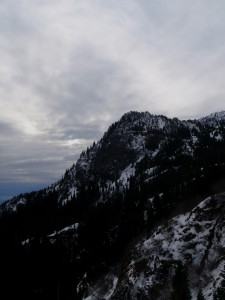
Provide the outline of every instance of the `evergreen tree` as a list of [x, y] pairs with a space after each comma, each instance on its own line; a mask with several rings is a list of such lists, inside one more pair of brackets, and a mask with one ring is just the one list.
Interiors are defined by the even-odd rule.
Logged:
[[222, 279], [220, 287], [219, 286], [214, 294], [213, 300], [224, 300], [225, 298], [225, 270], [223, 270], [221, 275]]
[[191, 296], [188, 284], [188, 279], [187, 272], [186, 268], [181, 264], [183, 263], [179, 263], [176, 269], [176, 271], [175, 275], [173, 279], [173, 290], [171, 300], [191, 300]]
[[197, 297], [197, 300], [205, 300], [205, 297], [203, 295], [202, 290], [200, 290]]

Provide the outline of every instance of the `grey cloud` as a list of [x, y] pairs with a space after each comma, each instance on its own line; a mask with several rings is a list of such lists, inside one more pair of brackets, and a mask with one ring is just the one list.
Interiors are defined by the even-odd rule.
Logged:
[[13, 124], [6, 122], [4, 122], [0, 121], [0, 136], [10, 136], [15, 135], [19, 133], [18, 129], [13, 126]]
[[0, 6], [0, 181], [11, 186], [18, 182], [22, 185], [50, 183], [58, 178], [77, 158], [80, 151], [95, 140], [99, 139], [110, 123], [116, 120], [124, 113], [130, 110], [148, 110], [152, 112], [185, 118], [202, 116], [212, 111], [224, 109], [225, 42], [223, 38], [225, 33], [225, 3], [221, 0], [214, 2], [207, 0], [192, 1], [177, 0], [141, 1], [127, 0], [121, 1], [107, 0], [68, 1], [42, 0], [2, 0]]

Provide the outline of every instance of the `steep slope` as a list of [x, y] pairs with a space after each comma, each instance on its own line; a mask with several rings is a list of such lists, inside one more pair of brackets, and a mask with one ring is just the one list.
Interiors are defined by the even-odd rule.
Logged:
[[[0, 239], [5, 251], [1, 250], [0, 256], [5, 257], [6, 271], [11, 263], [10, 247], [12, 253], [21, 255], [12, 268], [15, 269], [19, 260], [28, 275], [23, 280], [28, 282], [29, 289], [21, 282], [22, 294], [25, 290], [29, 295], [28, 299], [55, 299], [56, 290], [58, 299], [83, 299], [87, 293], [87, 287], [98, 279], [102, 282], [101, 275], [107, 274], [107, 281], [112, 282], [111, 289], [106, 288], [105, 299], [123, 294], [123, 287], [119, 288], [121, 273], [116, 277], [108, 271], [115, 265], [119, 266], [129, 245], [146, 232], [150, 232], [157, 226], [164, 223], [173, 216], [190, 210], [206, 196], [216, 192], [224, 191], [225, 167], [225, 119], [223, 113], [212, 115], [201, 120], [185, 121], [145, 113], [131, 112], [126, 114], [109, 128], [101, 140], [82, 153], [77, 162], [66, 172], [61, 180], [49, 187], [40, 191], [18, 196], [0, 206]], [[130, 286], [130, 293], [135, 296], [136, 287]], [[141, 297], [145, 297], [143, 292]]]
[[[174, 280], [177, 272], [186, 272], [186, 276], [185, 281], [180, 280], [184, 293], [186, 284], [190, 290], [193, 299], [197, 299], [197, 295], [201, 290], [206, 300], [211, 300], [220, 287], [224, 278], [225, 264], [225, 193], [207, 198], [191, 211], [183, 215], [180, 215], [168, 221], [168, 223], [155, 229], [151, 234], [141, 239], [130, 251], [129, 258], [126, 258], [125, 264], [105, 276], [108, 280], [103, 279], [93, 286], [88, 287], [89, 295], [85, 298], [86, 300], [109, 299], [117, 300], [118, 299], [172, 299], [172, 295], [179, 289], [179, 286], [174, 286]], [[184, 296], [178, 299], [185, 299], [185, 294]]]

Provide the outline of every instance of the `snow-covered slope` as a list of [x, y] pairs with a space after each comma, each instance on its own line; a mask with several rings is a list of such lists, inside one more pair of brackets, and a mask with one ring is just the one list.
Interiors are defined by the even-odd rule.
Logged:
[[[199, 293], [201, 290], [206, 300], [211, 300], [218, 287], [220, 287], [225, 266], [225, 193], [207, 198], [191, 211], [183, 215], [180, 215], [172, 219], [166, 224], [157, 228], [150, 234], [148, 234], [130, 250], [129, 258], [124, 259], [125, 265], [118, 267], [116, 271], [110, 273], [105, 277], [112, 279], [107, 281], [103, 279], [94, 285], [89, 287], [89, 292], [85, 299], [88, 300], [106, 299], [104, 295], [110, 295], [107, 299], [115, 300], [124, 299], [170, 299], [174, 289], [173, 282], [177, 269], [181, 265], [186, 269], [187, 275], [187, 284], [190, 290], [192, 297], [191, 299], [196, 300]], [[108, 290], [105, 284], [108, 283]]]
[[225, 111], [223, 111], [219, 112], [213, 113], [199, 120], [202, 121], [206, 122], [210, 120], [210, 121], [214, 120], [219, 121], [225, 121]]

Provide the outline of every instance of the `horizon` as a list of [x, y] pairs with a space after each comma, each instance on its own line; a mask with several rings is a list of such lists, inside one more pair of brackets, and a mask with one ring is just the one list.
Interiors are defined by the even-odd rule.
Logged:
[[[88, 146], [87, 147], [82, 149], [80, 153], [78, 155], [76, 160], [72, 162], [70, 166], [62, 172], [61, 176], [55, 179], [55, 181], [43, 183], [36, 183], [32, 184], [22, 183], [15, 183], [14, 186], [14, 192], [11, 194], [8, 192], [12, 190], [11, 189], [12, 184], [9, 184], [9, 188], [5, 183], [1, 184], [0, 182], [0, 188], [1, 192], [0, 197], [0, 204], [1, 204], [10, 200], [13, 198], [22, 194], [26, 194], [32, 192], [34, 192], [47, 188], [62, 178], [66, 171], [66, 170], [71, 168], [73, 164], [76, 164], [76, 162], [80, 155], [82, 151], [86, 150]], [[125, 113], [120, 117], [120, 118], [109, 125], [109, 126], [114, 123], [120, 120], [123, 116], [128, 114], [131, 113], [149, 113], [150, 115], [157, 116], [163, 116], [168, 117], [165, 115], [161, 115], [152, 113], [148, 111], [129, 111]], [[198, 118], [180, 119], [182, 121], [195, 120], [196, 120], [213, 115], [220, 113], [224, 113], [225, 111], [221, 110], [223, 111], [217, 112], [213, 112], [208, 115]], [[93, 140], [90, 144], [89, 147], [93, 142], [97, 142], [100, 140]], [[178, 118], [175, 116], [170, 118], [168, 119]], [[108, 128], [104, 131], [107, 132]], [[104, 132], [102, 132], [102, 137], [104, 133]]]
[[0, 168], [0, 200], [28, 189], [49, 184], [57, 180], [63, 173], [78, 157], [80, 152], [100, 137], [110, 124], [126, 112], [132, 110], [153, 112], [158, 114], [185, 119], [202, 117], [216, 111], [224, 110], [225, 89], [223, 80], [225, 73], [225, 43], [223, 39], [225, 32], [225, 2], [220, 0], [213, 4], [210, 0], [190, 1], [170, 1], [125, 0], [121, 2], [97, 0], [78, 1], [26, 0], [17, 1], [3, 0], [0, 6], [0, 55], [1, 68], [0, 111], [0, 141], [1, 145]]

